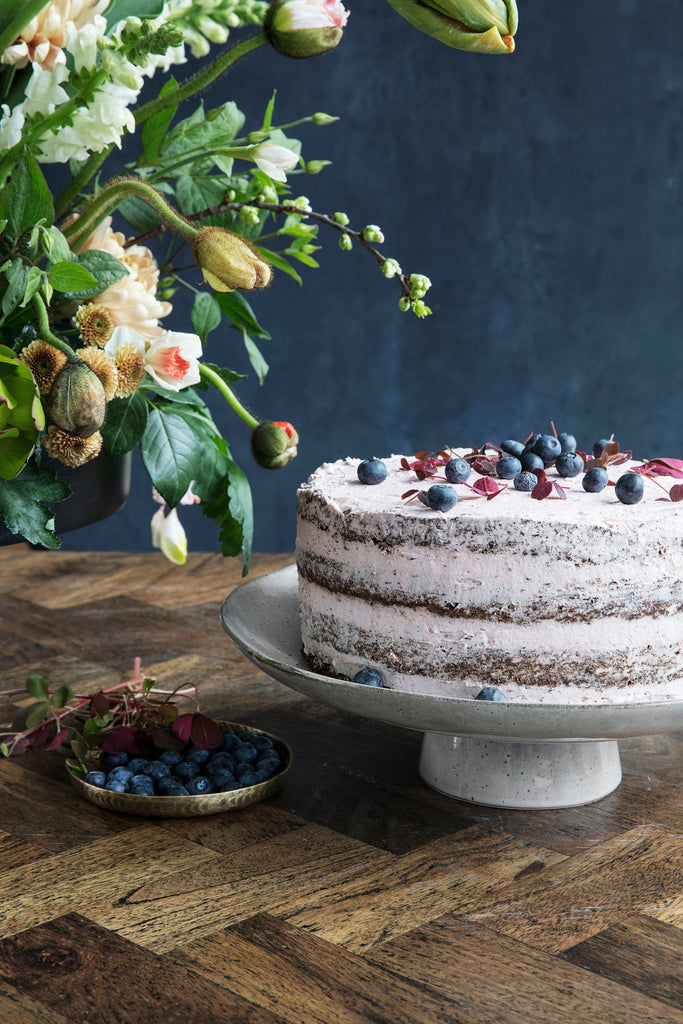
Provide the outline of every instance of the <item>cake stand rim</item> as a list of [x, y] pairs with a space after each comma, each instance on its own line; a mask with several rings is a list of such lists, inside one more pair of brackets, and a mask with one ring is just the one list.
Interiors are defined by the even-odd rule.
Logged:
[[[260, 598], [276, 597], [283, 587], [289, 600], [298, 595], [297, 567], [295, 563], [241, 583], [227, 597], [221, 607], [220, 618], [225, 633], [254, 664], [268, 675], [304, 694], [343, 711], [421, 732], [435, 732], [501, 740], [550, 742], [607, 740], [675, 731], [683, 727], [683, 699], [673, 698], [628, 703], [594, 702], [559, 704], [538, 702], [476, 702], [471, 698], [423, 694], [391, 688], [381, 689], [362, 687], [350, 681], [319, 674], [288, 658], [274, 658], [259, 648], [258, 634], [240, 627], [243, 607], [255, 593]], [[433, 719], [423, 725], [424, 718], [410, 716], [410, 721], [397, 720], [396, 706], [382, 708], [380, 701], [397, 705], [402, 701], [407, 702], [412, 712], [425, 711], [435, 707], [464, 715], [464, 720], [435, 728]], [[551, 727], [544, 728], [542, 720], [559, 716], [566, 721]], [[353, 707], [345, 694], [361, 696], [361, 707]]]

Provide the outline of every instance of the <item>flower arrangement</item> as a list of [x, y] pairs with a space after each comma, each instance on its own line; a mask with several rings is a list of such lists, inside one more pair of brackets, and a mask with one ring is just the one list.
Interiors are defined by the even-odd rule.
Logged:
[[[385, 240], [376, 224], [353, 230], [346, 213], [316, 213], [305, 196], [293, 196], [287, 174], [321, 172], [326, 161], [303, 159], [300, 140], [288, 133], [302, 123], [326, 126], [337, 119], [319, 111], [282, 126], [274, 123], [274, 95], [257, 126], [247, 131], [244, 116], [233, 100], [207, 111], [200, 100], [189, 114], [185, 106], [238, 60], [264, 45], [298, 59], [335, 49], [343, 37], [349, 14], [340, 0], [137, 0], [29, 0], [0, 14], [0, 520], [10, 532], [44, 548], [58, 548], [53, 507], [72, 493], [59, 467], [79, 468], [103, 451], [116, 458], [139, 446], [159, 507], [152, 519], [152, 542], [177, 564], [186, 561], [187, 542], [176, 508], [195, 501], [219, 531], [222, 553], [242, 556], [245, 573], [249, 565], [253, 516], [247, 475], [231, 458], [229, 444], [216, 427], [201, 392], [211, 387], [220, 393], [252, 433], [252, 453], [260, 465], [277, 469], [296, 456], [298, 436], [290, 422], [257, 419], [240, 403], [233, 386], [244, 376], [205, 357], [207, 336], [226, 324], [241, 333], [251, 365], [261, 380], [268, 369], [257, 342], [268, 335], [244, 294], [269, 286], [277, 271], [301, 280], [297, 266], [315, 267], [319, 226], [336, 231], [341, 249], [363, 246], [400, 289], [399, 308], [426, 317], [427, 276], [403, 273], [399, 263], [376, 248]], [[468, 48], [508, 53], [517, 20], [513, 0], [450, 1], [419, 6], [421, 28], [440, 38], [445, 24], [460, 35], [445, 41]], [[122, 175], [106, 178], [105, 160], [135, 132], [142, 151]], [[194, 293], [187, 333], [164, 327], [175, 291], [182, 287]], [[45, 177], [47, 165], [69, 163], [71, 182], [55, 196]], [[199, 72], [179, 83], [170, 72], [187, 60], [187, 50], [204, 61]], [[154, 99], [137, 104], [144, 83], [164, 72], [167, 76]], [[163, 235], [168, 243], [167, 255], [159, 261], [146, 243]], [[212, 46], [227, 43], [231, 31], [252, 28], [216, 56]], [[417, 24], [411, 4], [390, 0], [396, 9]]]

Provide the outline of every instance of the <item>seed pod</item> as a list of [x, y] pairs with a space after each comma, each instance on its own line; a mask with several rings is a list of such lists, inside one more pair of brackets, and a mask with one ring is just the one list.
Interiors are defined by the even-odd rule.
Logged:
[[57, 376], [46, 401], [46, 413], [49, 421], [66, 432], [84, 438], [89, 437], [102, 427], [106, 412], [105, 389], [97, 376], [84, 362], [75, 360], [67, 363]]
[[237, 289], [247, 290], [266, 287], [272, 279], [272, 271], [269, 263], [260, 256], [245, 239], [234, 233], [217, 227], [201, 228], [192, 242], [194, 262], [202, 269], [205, 279], [216, 291], [231, 291]]

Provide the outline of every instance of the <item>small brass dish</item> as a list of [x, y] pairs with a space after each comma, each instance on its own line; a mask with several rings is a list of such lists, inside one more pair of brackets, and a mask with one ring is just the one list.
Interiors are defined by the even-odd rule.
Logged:
[[[67, 765], [67, 771], [74, 787], [85, 799], [105, 810], [140, 816], [172, 818], [203, 816], [241, 809], [271, 796], [282, 784], [291, 768], [293, 757], [291, 749], [284, 741], [262, 730], [243, 724], [219, 721], [218, 725], [223, 729], [231, 729], [238, 734], [247, 731], [267, 737], [272, 740], [274, 748], [281, 758], [284, 766], [277, 775], [253, 786], [221, 793], [181, 796], [144, 796], [128, 793], [116, 793], [87, 783], [77, 775], [71, 766]], [[93, 770], [99, 766], [97, 761], [92, 764]]]

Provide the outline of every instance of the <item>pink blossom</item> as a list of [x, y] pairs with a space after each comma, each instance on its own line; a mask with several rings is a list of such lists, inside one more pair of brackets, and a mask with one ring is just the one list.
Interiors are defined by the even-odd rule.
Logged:
[[323, 28], [333, 26], [342, 28], [347, 24], [349, 13], [339, 0], [291, 0], [283, 4], [277, 12], [273, 27], [278, 31], [290, 31]]

